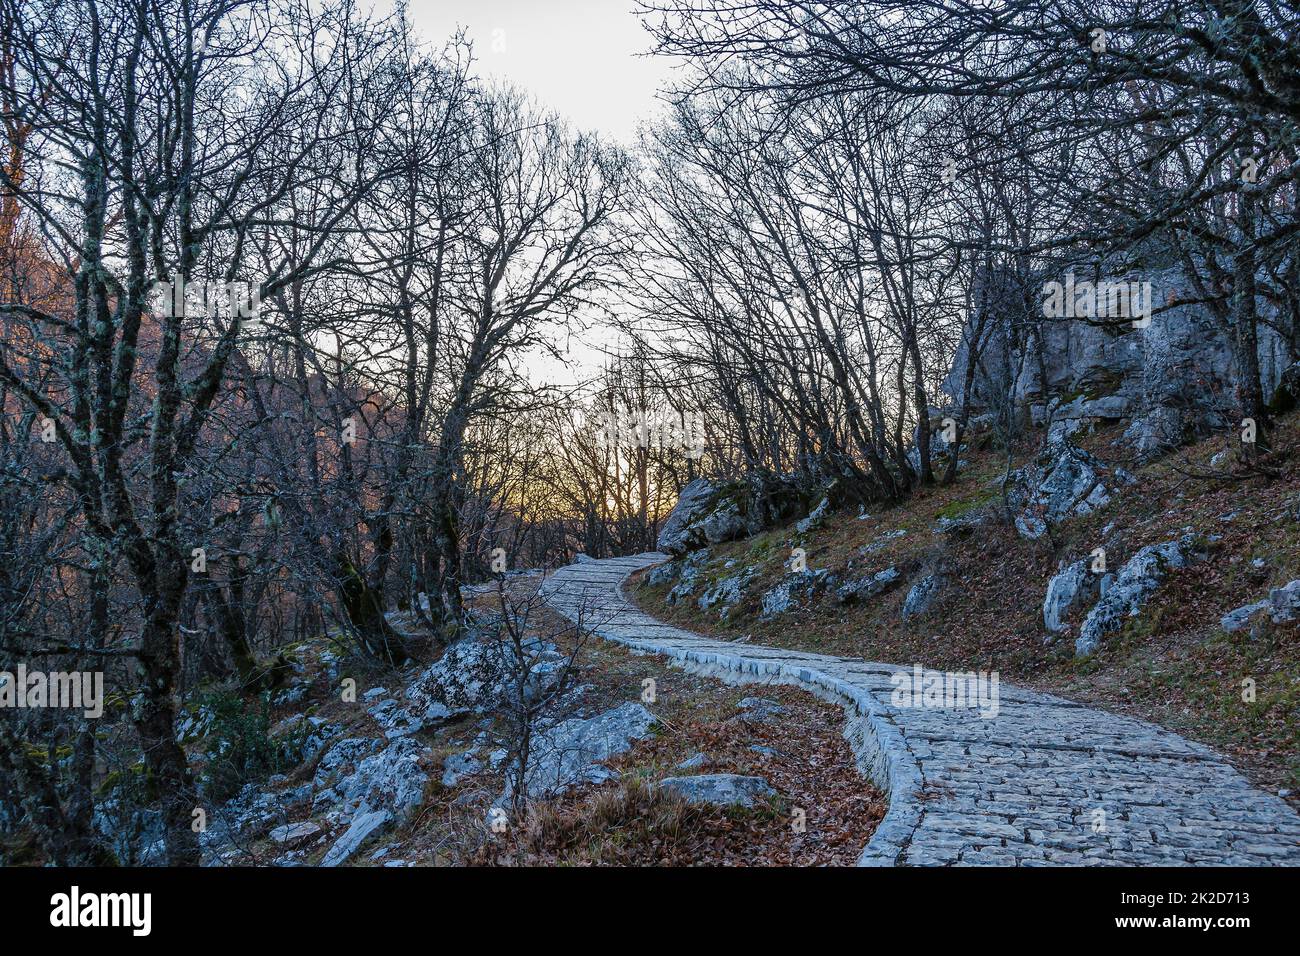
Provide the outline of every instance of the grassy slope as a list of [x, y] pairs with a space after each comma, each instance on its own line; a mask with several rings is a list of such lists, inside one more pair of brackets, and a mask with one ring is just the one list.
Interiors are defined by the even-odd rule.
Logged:
[[[1267, 623], [1229, 635], [1217, 626], [1222, 614], [1300, 576], [1300, 466], [1285, 450], [1282, 480], [1209, 478], [1209, 459], [1230, 440], [1214, 437], [1142, 468], [1130, 465], [1111, 428], [1078, 440], [1105, 461], [1129, 465], [1140, 480], [1099, 511], [1058, 528], [1051, 539], [1024, 541], [1011, 527], [994, 524], [958, 540], [931, 531], [939, 516], [954, 516], [999, 500], [1005, 454], [975, 451], [955, 487], [924, 490], [904, 505], [861, 520], [850, 514], [834, 515], [820, 530], [800, 537], [792, 525], [713, 548], [706, 574], [713, 581], [752, 565], [756, 580], [725, 622], [689, 601], [666, 605], [666, 587], [651, 587], [642, 580], [630, 591], [646, 609], [670, 621], [716, 635], [897, 663], [956, 669], [997, 669], [1003, 678], [1158, 723], [1218, 749], [1260, 786], [1295, 792], [1300, 784], [1300, 627]], [[1072, 648], [1079, 617], [1068, 633], [1047, 642], [1041, 611], [1046, 586], [1061, 560], [1075, 560], [1104, 545], [1111, 571], [1141, 547], [1188, 532], [1221, 536], [1207, 561], [1175, 574], [1129, 625], [1087, 660], [1075, 661]], [[802, 613], [759, 620], [761, 595], [786, 573], [783, 563], [796, 545], [806, 549], [808, 566], [851, 578], [895, 565], [904, 573], [904, 584], [862, 606], [841, 606], [827, 593]], [[906, 624], [899, 615], [910, 578], [939, 561], [949, 567], [951, 583], [941, 606]], [[1300, 415], [1280, 423], [1275, 448], [1294, 449], [1300, 439]], [[908, 532], [863, 555], [861, 548], [900, 527]], [[1244, 678], [1256, 681], [1256, 700], [1242, 702]]]

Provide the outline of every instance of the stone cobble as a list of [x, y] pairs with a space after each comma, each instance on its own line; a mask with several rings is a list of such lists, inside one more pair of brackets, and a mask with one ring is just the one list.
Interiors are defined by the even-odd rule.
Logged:
[[1254, 788], [1216, 752], [1149, 723], [1085, 707], [1051, 695], [1000, 684], [995, 713], [972, 707], [896, 706], [894, 678], [913, 668], [707, 638], [663, 623], [637, 609], [622, 593], [622, 583], [631, 572], [668, 559], [653, 552], [632, 557], [581, 562], [555, 571], [542, 586], [551, 606], [601, 636], [645, 653], [665, 656], [678, 666], [735, 683], [793, 683], [845, 706], [847, 731], [864, 773], [889, 795], [890, 808], [858, 861], [862, 865], [1300, 865], [1300, 818], [1282, 799]]

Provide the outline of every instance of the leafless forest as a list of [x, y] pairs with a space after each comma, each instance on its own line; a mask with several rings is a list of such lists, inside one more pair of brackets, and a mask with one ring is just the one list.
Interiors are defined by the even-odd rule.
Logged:
[[[1167, 280], [1144, 319], [1193, 306], [1223, 342], [1232, 376], [1221, 389], [1190, 375], [1164, 407], [1197, 408], [1212, 387], [1217, 417], [1187, 413], [1146, 443], [1169, 447], [1249, 420], [1258, 432], [1238, 453], [1243, 473], [1276, 477], [1283, 372], [1300, 358], [1300, 9], [1271, 0], [744, 0], [643, 0], [646, 52], [680, 63], [657, 118], [629, 145], [575, 127], [523, 90], [486, 78], [467, 36], [423, 36], [402, 11], [377, 13], [349, 0], [0, 0], [0, 102], [5, 136], [0, 189], [0, 668], [104, 674], [104, 717], [45, 707], [0, 714], [0, 830], [25, 834], [35, 859], [63, 865], [123, 862], [105, 835], [106, 792], [119, 818], [133, 806], [160, 814], [166, 864], [198, 865], [202, 854], [194, 809], [214, 802], [179, 730], [188, 699], [216, 685], [256, 698], [287, 686], [292, 646], [327, 634], [379, 672], [435, 657], [473, 626], [465, 595], [525, 570], [651, 551], [682, 489], [696, 477], [744, 480], [751, 523], [764, 527], [826, 507], [873, 513], [954, 483], [976, 417], [1008, 449], [1042, 424], [1021, 413], [1026, 380], [1059, 366], [1043, 288], [1063, 276]], [[1141, 317], [1131, 308], [1095, 309], [1083, 321], [1119, 337]], [[600, 371], [566, 377], [576, 348]], [[507, 628], [520, 660], [526, 638]]]

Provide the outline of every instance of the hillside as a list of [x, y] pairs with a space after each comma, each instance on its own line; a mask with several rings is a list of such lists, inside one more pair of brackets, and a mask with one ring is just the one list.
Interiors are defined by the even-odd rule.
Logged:
[[[954, 486], [919, 489], [903, 506], [870, 514], [832, 513], [817, 527], [801, 533], [794, 523], [691, 553], [668, 568], [642, 572], [628, 592], [644, 609], [670, 622], [733, 640], [955, 670], [997, 670], [1002, 678], [1151, 721], [1218, 749], [1257, 784], [1300, 805], [1300, 625], [1256, 615], [1247, 626], [1229, 633], [1220, 626], [1220, 617], [1300, 577], [1300, 470], [1292, 452], [1300, 435], [1300, 417], [1292, 415], [1279, 422], [1273, 465], [1281, 470], [1275, 479], [1255, 475], [1238, 465], [1224, 437], [1209, 438], [1153, 463], [1137, 464], [1119, 442], [1120, 427], [1100, 428], [1075, 442], [1108, 463], [1126, 465], [1137, 481], [1115, 488], [1108, 504], [1055, 526], [1043, 537], [1030, 541], [997, 514], [1007, 457], [991, 448], [974, 449]], [[1140, 610], [1091, 654], [1076, 656], [1075, 641], [1087, 604], [1072, 609], [1064, 633], [1052, 634], [1044, 627], [1043, 602], [1049, 583], [1062, 567], [1104, 546], [1109, 571], [1117, 571], [1139, 548], [1191, 535], [1206, 557], [1168, 575]], [[902, 611], [913, 584], [937, 571], [944, 583], [928, 611], [904, 618]], [[836, 590], [893, 568], [899, 575], [870, 589], [879, 593], [842, 600]], [[793, 594], [788, 609], [765, 614], [762, 601], [784, 582]], [[1013, 450], [1011, 465], [1021, 467], [1038, 451], [1036, 439]], [[794, 548], [806, 551], [806, 575], [791, 574]], [[1254, 680], [1254, 701], [1242, 700], [1245, 680]]]

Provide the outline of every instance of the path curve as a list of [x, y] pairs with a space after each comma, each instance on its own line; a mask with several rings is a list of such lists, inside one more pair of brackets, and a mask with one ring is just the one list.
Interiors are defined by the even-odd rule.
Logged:
[[642, 652], [664, 655], [683, 668], [735, 683], [793, 683], [844, 706], [848, 719], [846, 731], [864, 773], [889, 796], [889, 810], [858, 860], [860, 865], [1300, 865], [1300, 818], [1282, 799], [1254, 788], [1216, 752], [1149, 723], [1092, 709], [1057, 697], [1000, 684], [997, 716], [983, 719], [976, 709], [900, 708], [891, 704], [892, 675], [912, 668], [707, 638], [663, 623], [636, 608], [623, 594], [622, 583], [630, 573], [669, 559], [654, 552], [623, 558], [584, 561], [555, 571], [542, 585], [546, 601], [568, 619], [581, 619], [594, 633]]

